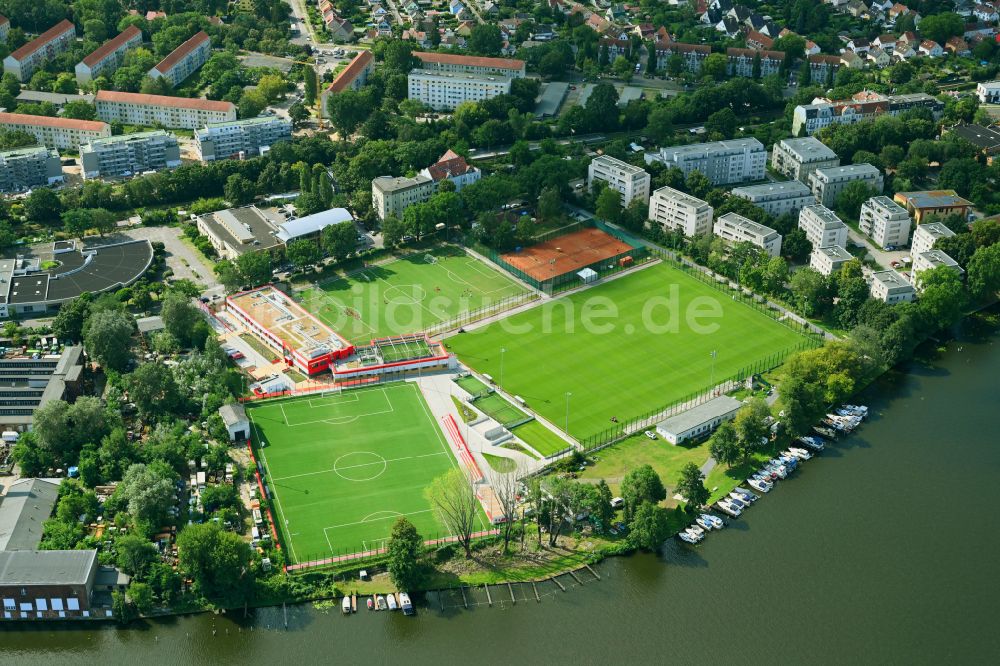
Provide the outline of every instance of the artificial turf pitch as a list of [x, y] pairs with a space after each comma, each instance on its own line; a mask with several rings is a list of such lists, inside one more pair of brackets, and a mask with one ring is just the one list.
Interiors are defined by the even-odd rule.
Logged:
[[[396, 519], [406, 515], [425, 539], [448, 536], [448, 530], [439, 523], [423, 491], [433, 480], [457, 465], [449, 445], [415, 384], [401, 382], [382, 386], [264, 402], [247, 407], [254, 441], [257, 445], [274, 500], [275, 518], [292, 561], [301, 562], [337, 554], [346, 554], [383, 546]], [[479, 517], [483, 529], [488, 528], [484, 513]]]
[[[569, 402], [569, 433], [582, 439], [614, 426], [612, 416], [622, 423], [704, 389], [759, 361], [806, 341], [805, 337], [755, 309], [663, 262], [604, 284], [544, 304], [481, 328], [448, 338], [447, 345], [466, 364], [497, 379], [502, 375], [504, 389], [525, 399], [529, 407], [564, 429]], [[696, 331], [685, 315], [693, 307], [707, 302], [718, 303], [722, 315], [717, 319], [701, 318], [701, 324], [719, 324], [713, 332]], [[618, 310], [616, 316], [592, 320], [607, 330], [582, 325], [583, 312], [606, 312], [610, 303]], [[677, 330], [654, 330], [643, 321], [651, 321], [665, 329], [672, 295], [676, 295]], [[501, 348], [505, 349], [501, 374]]]
[[385, 264], [377, 265], [302, 292], [300, 302], [306, 309], [343, 336], [355, 343], [366, 343], [375, 338], [423, 331], [436, 324], [525, 293], [527, 289], [509, 277], [453, 246], [442, 246]]

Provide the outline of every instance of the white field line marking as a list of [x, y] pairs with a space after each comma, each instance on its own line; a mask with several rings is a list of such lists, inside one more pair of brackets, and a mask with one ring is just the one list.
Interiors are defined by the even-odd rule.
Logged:
[[[436, 452], [434, 453], [403, 457], [394, 459], [382, 459], [368, 463], [362, 463], [338, 467], [276, 478], [271, 478], [274, 482], [316, 475], [339, 472], [338, 471], [397, 462], [422, 458], [438, 456], [444, 454], [444, 452]], [[374, 455], [379, 455], [368, 451], [357, 451], [352, 453], [371, 453]]]
[[378, 512], [369, 515], [376, 515], [379, 513], [383, 513], [392, 514], [381, 518], [370, 520], [367, 518], [358, 521], [325, 527], [324, 531], [359, 525], [368, 522], [374, 522], [378, 520], [383, 520], [400, 516], [410, 516], [429, 512], [433, 509], [426, 509], [418, 511], [406, 513], [388, 512], [390, 511]]
[[[274, 495], [275, 505], [278, 514], [281, 521], [281, 525], [284, 529], [285, 534], [288, 534], [288, 546], [291, 551], [292, 557], [294, 561], [298, 561], [291, 535], [288, 531], [288, 525], [285, 517], [282, 503], [278, 495], [275, 482], [270, 472], [270, 467], [265, 454], [263, 445], [258, 447], [265, 473], [265, 479], [270, 479], [271, 483], [269, 485], [271, 493]], [[261, 443], [265, 441], [259, 428], [250, 415], [250, 419], [251, 425], [258, 434], [258, 442]]]
[[[310, 425], [318, 423], [327, 423], [331, 425], [341, 425], [353, 422], [364, 417], [391, 413], [395, 411], [384, 388], [379, 390], [383, 395], [389, 408], [383, 410], [343, 416], [317, 419], [292, 424], [286, 419], [286, 423], [288, 427], [296, 427]], [[282, 410], [283, 415], [285, 410]]]

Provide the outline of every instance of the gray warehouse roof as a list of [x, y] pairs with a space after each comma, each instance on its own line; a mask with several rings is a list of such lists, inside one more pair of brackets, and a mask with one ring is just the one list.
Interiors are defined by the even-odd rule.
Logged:
[[19, 551], [0, 552], [0, 585], [63, 585], [74, 584], [83, 585], [88, 582], [97, 557], [97, 550], [59, 550], [47, 551], [27, 550]]
[[728, 396], [719, 396], [679, 414], [671, 417], [657, 424], [657, 428], [672, 433], [682, 433], [727, 414], [743, 405], [740, 401]]
[[9, 487], [7, 494], [0, 498], [0, 551], [15, 550], [33, 550], [37, 548], [42, 538], [43, 524], [50, 517], [58, 496], [59, 479], [23, 479]]

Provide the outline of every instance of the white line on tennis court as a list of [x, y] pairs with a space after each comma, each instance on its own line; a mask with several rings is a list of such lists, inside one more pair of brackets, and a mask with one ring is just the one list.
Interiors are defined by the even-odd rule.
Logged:
[[[368, 463], [361, 463], [353, 465], [348, 465], [339, 467], [287, 476], [278, 478], [271, 478], [274, 482], [303, 477], [329, 473], [344, 470], [376, 465], [380, 465], [408, 460], [444, 455], [444, 452], [436, 452], [434, 453], [403, 457], [394, 459], [384, 459]], [[355, 453], [371, 453], [366, 451], [359, 451]]]

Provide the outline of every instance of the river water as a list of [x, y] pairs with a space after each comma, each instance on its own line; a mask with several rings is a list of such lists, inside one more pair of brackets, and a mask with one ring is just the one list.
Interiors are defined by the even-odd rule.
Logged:
[[[723, 532], [713, 534], [697, 548], [669, 542], [660, 554], [614, 559], [599, 566], [600, 582], [589, 575], [563, 593], [551, 583], [540, 586], [541, 602], [536, 602], [530, 586], [517, 589], [518, 603], [514, 606], [506, 589], [493, 589], [493, 607], [483, 604], [464, 610], [460, 596], [449, 598], [443, 613], [435, 600], [414, 618], [362, 611], [348, 618], [307, 607], [289, 608], [287, 631], [282, 608], [259, 610], [247, 619], [205, 615], [148, 623], [129, 629], [42, 625], [0, 629], [0, 662], [24, 664], [339, 663], [406, 661], [417, 663], [620, 663], [630, 657], [647, 661], [867, 663], [1000, 662], [1000, 581], [996, 569], [1000, 543], [997, 484], [1000, 467], [1000, 337], [977, 340], [966, 336], [937, 358], [885, 376], [862, 396], [874, 413], [859, 432], [808, 463]], [[486, 602], [481, 592], [468, 601]]]

